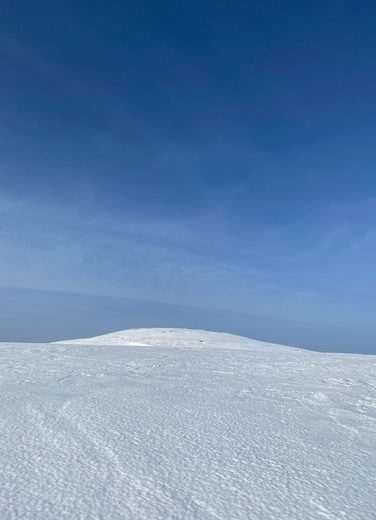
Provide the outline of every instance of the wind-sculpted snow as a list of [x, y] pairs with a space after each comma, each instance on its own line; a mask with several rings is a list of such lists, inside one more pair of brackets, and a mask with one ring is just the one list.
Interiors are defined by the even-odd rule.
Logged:
[[0, 345], [1, 356], [0, 473], [0, 520], [156, 519], [160, 520], [221, 519], [310, 520], [327, 519], [375, 520], [376, 505], [376, 357], [326, 354], [295, 350], [240, 350], [179, 348], [45, 344], [4, 344]]

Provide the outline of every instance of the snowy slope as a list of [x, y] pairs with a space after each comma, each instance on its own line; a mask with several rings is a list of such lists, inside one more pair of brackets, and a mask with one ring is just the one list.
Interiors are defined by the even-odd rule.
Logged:
[[168, 328], [151, 328], [149, 329], [129, 329], [96, 337], [57, 342], [64, 344], [103, 345], [144, 346], [155, 346], [187, 348], [212, 348], [246, 350], [264, 350], [271, 347], [275, 351], [286, 351], [294, 348], [273, 344], [267, 343], [232, 334], [212, 332], [200, 330]]
[[[325, 519], [375, 520], [376, 506], [376, 357], [318, 353], [272, 346], [245, 350], [217, 348], [219, 344], [231, 346], [231, 338], [227, 335], [201, 349], [187, 347], [187, 343], [209, 337], [200, 332], [175, 331], [169, 334], [169, 348], [136, 346], [59, 344], [0, 344], [0, 520], [75, 520], [84, 519], [211, 520], [260, 519], [265, 520]], [[136, 343], [149, 343], [158, 333], [138, 331], [133, 338]], [[184, 348], [171, 348], [173, 342], [181, 346], [184, 337]]]

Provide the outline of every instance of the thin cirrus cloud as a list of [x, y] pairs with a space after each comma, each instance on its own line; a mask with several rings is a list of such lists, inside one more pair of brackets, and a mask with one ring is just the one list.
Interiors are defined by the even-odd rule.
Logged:
[[[94, 279], [97, 292], [151, 296], [165, 298], [170, 291], [175, 299], [184, 298], [186, 292], [193, 292], [192, 286], [210, 289], [214, 298], [219, 285], [228, 288], [235, 279], [234, 268], [229, 261], [224, 261], [209, 255], [210, 248], [207, 243], [203, 252], [205, 240], [202, 230], [198, 231], [198, 222], [187, 222], [139, 221], [128, 216], [122, 219], [104, 214], [95, 217], [85, 212], [58, 207], [37, 206], [3, 198], [1, 235], [3, 284], [10, 282], [32, 286], [54, 289], [68, 288], [72, 290], [90, 292]], [[253, 276], [266, 276], [256, 269]]]
[[[375, 253], [374, 230], [365, 228], [364, 221], [375, 202], [371, 199], [354, 204], [325, 208], [320, 220], [307, 217], [305, 222], [268, 226], [249, 226], [239, 229], [237, 221], [227, 222], [232, 232], [223, 236], [215, 218], [224, 219], [223, 211], [216, 214], [215, 204], [205, 212], [173, 221], [138, 219], [129, 215], [118, 216], [99, 211], [94, 215], [87, 209], [42, 204], [3, 196], [1, 203], [0, 243], [2, 252], [0, 261], [1, 285], [141, 298], [169, 303], [198, 305], [208, 307], [253, 312], [291, 319], [302, 319], [308, 315], [312, 321], [324, 321], [329, 308], [331, 319], [340, 319], [345, 314], [357, 314], [360, 307], [370, 310], [372, 282], [368, 277], [372, 271], [372, 259]], [[352, 216], [351, 223], [348, 217], [349, 210]]]

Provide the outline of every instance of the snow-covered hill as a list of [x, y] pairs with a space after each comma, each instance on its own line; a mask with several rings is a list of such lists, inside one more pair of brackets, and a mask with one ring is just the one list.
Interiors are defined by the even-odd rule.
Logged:
[[294, 348], [273, 344], [267, 343], [232, 334], [205, 331], [201, 330], [169, 328], [145, 328], [143, 329], [130, 329], [90, 338], [67, 340], [59, 342], [64, 344], [101, 345], [144, 346], [150, 346], [182, 348], [206, 348], [248, 350], [259, 350], [272, 349], [275, 351], [285, 351]]
[[[0, 344], [0, 520], [77, 520], [81, 519], [138, 520], [244, 520], [312, 520], [325, 519], [374, 520], [376, 508], [376, 356], [326, 354], [264, 344], [235, 336], [184, 330], [160, 329], [128, 331], [68, 344]], [[113, 343], [103, 347], [105, 337]]]

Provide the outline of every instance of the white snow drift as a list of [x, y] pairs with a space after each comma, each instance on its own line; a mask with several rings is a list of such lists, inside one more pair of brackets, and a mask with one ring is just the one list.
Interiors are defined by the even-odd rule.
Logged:
[[267, 344], [232, 335], [173, 329], [146, 329], [129, 331], [63, 344], [0, 344], [1, 413], [0, 418], [0, 516], [1, 520], [149, 519], [266, 519], [348, 519], [375, 520], [376, 499], [376, 358], [371, 356], [317, 353]]

